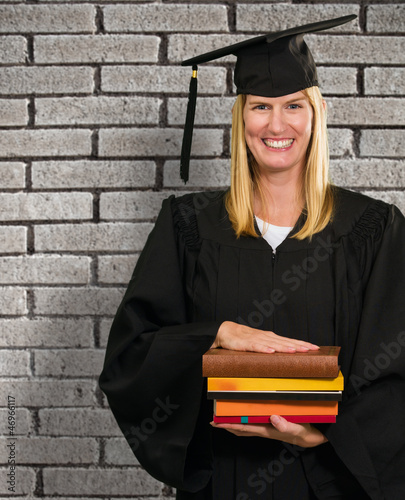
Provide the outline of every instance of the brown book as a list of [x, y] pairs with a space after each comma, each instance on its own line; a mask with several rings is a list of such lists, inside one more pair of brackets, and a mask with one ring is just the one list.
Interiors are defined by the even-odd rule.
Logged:
[[203, 377], [232, 377], [247, 378], [251, 377], [294, 378], [336, 378], [339, 373], [338, 356], [341, 348], [337, 346], [321, 346], [319, 350], [314, 351], [289, 353], [263, 353], [236, 351], [219, 348], [210, 350], [203, 355]]

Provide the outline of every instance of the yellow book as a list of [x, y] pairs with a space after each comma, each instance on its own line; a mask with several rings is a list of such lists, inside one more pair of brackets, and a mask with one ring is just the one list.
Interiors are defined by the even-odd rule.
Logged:
[[207, 391], [269, 391], [273, 390], [308, 391], [308, 390], [315, 391], [339, 391], [343, 390], [344, 380], [340, 370], [338, 377], [334, 378], [248, 378], [226, 377], [208, 377], [207, 382]]

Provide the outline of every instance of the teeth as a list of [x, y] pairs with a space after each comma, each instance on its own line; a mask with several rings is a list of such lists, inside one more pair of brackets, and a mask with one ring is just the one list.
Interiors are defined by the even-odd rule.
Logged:
[[290, 139], [278, 141], [271, 140], [267, 139], [263, 139], [263, 143], [264, 142], [266, 146], [277, 149], [281, 149], [289, 147], [293, 142], [294, 139]]

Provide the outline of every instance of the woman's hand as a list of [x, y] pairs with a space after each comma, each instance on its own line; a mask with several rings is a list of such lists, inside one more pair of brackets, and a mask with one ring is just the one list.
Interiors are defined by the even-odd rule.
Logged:
[[317, 350], [319, 347], [308, 342], [303, 341], [280, 336], [270, 331], [266, 331], [253, 328], [230, 321], [226, 321], [221, 324], [214, 342], [212, 348], [220, 347], [231, 350], [261, 352], [265, 353], [280, 352], [306, 352], [310, 350]]
[[324, 443], [328, 441], [326, 437], [317, 429], [310, 424], [298, 424], [289, 422], [281, 416], [273, 415], [270, 419], [271, 424], [217, 424], [211, 421], [211, 425], [215, 428], [224, 429], [238, 436], [244, 436], [248, 437], [255, 436], [278, 440], [305, 448], [314, 447]]

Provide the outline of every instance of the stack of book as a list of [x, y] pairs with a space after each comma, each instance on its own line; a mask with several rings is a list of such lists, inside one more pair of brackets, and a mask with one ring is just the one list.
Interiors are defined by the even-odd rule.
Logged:
[[338, 362], [340, 347], [334, 346], [322, 346], [319, 350], [302, 353], [262, 353], [235, 351], [224, 349], [210, 349], [203, 357], [203, 376], [207, 378], [207, 393], [208, 399], [214, 400], [214, 423], [269, 423], [271, 415], [281, 415], [290, 422], [301, 423], [335, 423], [338, 412], [338, 403], [342, 398], [342, 392], [344, 383]]

